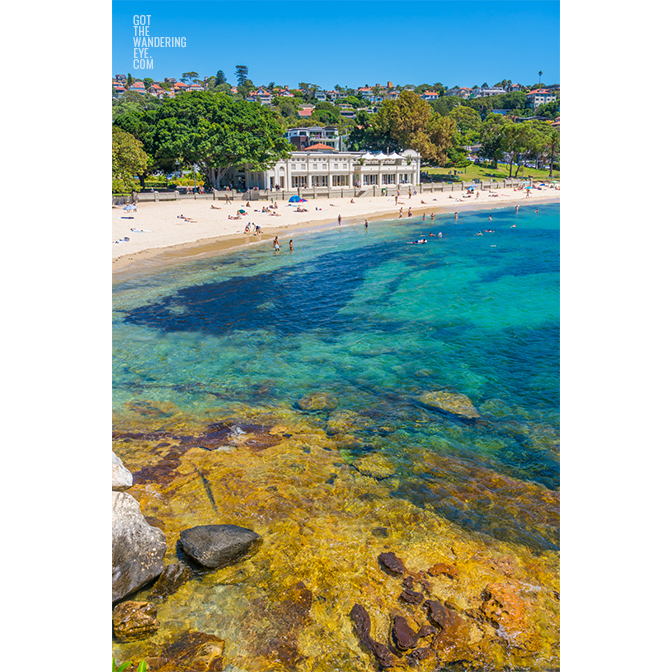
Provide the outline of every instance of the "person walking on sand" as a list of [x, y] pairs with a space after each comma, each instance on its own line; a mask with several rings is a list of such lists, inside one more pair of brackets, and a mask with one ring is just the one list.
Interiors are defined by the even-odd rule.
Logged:
[[399, 214], [399, 218], [402, 218], [403, 214], [403, 208], [400, 208]]
[[398, 203], [398, 195], [399, 194], [395, 195], [395, 207]]

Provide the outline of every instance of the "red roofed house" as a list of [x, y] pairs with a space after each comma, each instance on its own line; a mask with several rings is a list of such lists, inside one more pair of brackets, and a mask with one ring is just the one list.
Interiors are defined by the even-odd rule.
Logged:
[[146, 89], [144, 84], [142, 80], [135, 80], [131, 86], [129, 87], [129, 91], [132, 91], [144, 94], [146, 93]]
[[251, 102], [258, 102], [263, 105], [270, 105], [272, 102], [272, 95], [267, 91], [263, 88], [260, 88], [252, 92], [251, 92], [247, 100]]
[[177, 93], [188, 90], [188, 85], [182, 82], [174, 82], [176, 83], [172, 86], [176, 94]]
[[302, 118], [307, 118], [312, 116], [313, 110], [314, 109], [311, 105], [311, 107], [305, 107], [299, 110], [298, 111], [298, 116]]
[[115, 95], [119, 96], [126, 92], [127, 90], [124, 86], [120, 85], [115, 85], [114, 87]]
[[323, 143], [316, 143], [316, 144], [306, 147], [304, 151], [319, 151], [336, 152], [335, 148], [327, 145]]
[[425, 91], [422, 95], [421, 97], [425, 100], [427, 101], [431, 101], [438, 100], [439, 96], [437, 92], [431, 91]]
[[540, 105], [557, 100], [557, 95], [545, 89], [536, 89], [526, 94], [527, 106], [531, 107], [535, 109]]
[[294, 97], [294, 93], [293, 95], [290, 90], [286, 87], [285, 87], [275, 92], [275, 95], [282, 97]]

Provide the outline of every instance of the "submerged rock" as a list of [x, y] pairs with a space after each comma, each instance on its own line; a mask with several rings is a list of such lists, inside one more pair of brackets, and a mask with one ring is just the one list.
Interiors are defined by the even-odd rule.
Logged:
[[353, 465], [361, 474], [378, 479], [385, 479], [395, 474], [395, 466], [390, 460], [380, 453], [375, 453], [358, 459], [353, 462]]
[[383, 552], [378, 556], [378, 560], [382, 567], [392, 573], [402, 575], [406, 573], [406, 568], [402, 560], [396, 556], [394, 552]]
[[223, 668], [223, 656], [225, 648], [225, 641], [213, 635], [200, 632], [186, 632], [175, 641], [165, 645], [158, 655], [147, 659], [148, 668], [153, 672], [176, 672], [180, 670], [188, 670], [192, 672], [220, 672]]
[[214, 568], [230, 565], [241, 559], [256, 547], [261, 541], [261, 536], [249, 529], [232, 525], [204, 525], [183, 530], [180, 534], [180, 540], [183, 549], [187, 555], [205, 567]]
[[443, 629], [449, 626], [450, 619], [447, 610], [438, 601], [432, 600], [427, 600], [424, 605], [428, 608], [428, 615], [431, 621], [432, 621]]
[[399, 594], [399, 599], [406, 602], [410, 604], [420, 604], [424, 601], [424, 597], [421, 593], [408, 589], [404, 589], [400, 595]]
[[466, 395], [441, 391], [427, 392], [421, 395], [419, 400], [426, 405], [435, 408], [469, 419], [481, 417], [479, 413], [470, 400]]
[[331, 394], [322, 392], [318, 392], [306, 396], [297, 401], [297, 404], [300, 409], [305, 411], [326, 410], [334, 410], [338, 405], [338, 400]]
[[130, 495], [124, 492], [112, 492], [112, 601], [115, 602], [128, 595], [161, 574], [163, 570], [163, 558], [167, 548], [165, 536], [161, 530], [149, 525], [142, 514], [139, 503]]
[[447, 565], [444, 563], [437, 563], [427, 570], [427, 571], [430, 576], [434, 577], [442, 575], [445, 575], [452, 579], [456, 579], [458, 575], [458, 569], [453, 565]]
[[350, 615], [361, 643], [372, 652], [378, 663], [384, 668], [393, 667], [397, 662], [396, 657], [392, 655], [388, 647], [372, 639], [370, 635], [371, 621], [368, 613], [364, 607], [356, 603], [351, 610]]
[[403, 616], [395, 616], [393, 620], [392, 633], [392, 637], [395, 644], [400, 651], [406, 651], [417, 647], [418, 635], [412, 630]]
[[418, 665], [419, 661], [423, 660], [429, 657], [432, 653], [432, 647], [423, 647], [414, 650], [405, 658], [405, 662], [412, 666]]
[[125, 467], [119, 457], [112, 451], [112, 491], [124, 491], [130, 488], [133, 484], [133, 476], [129, 470]]
[[154, 585], [149, 595], [149, 599], [161, 600], [177, 591], [177, 589], [193, 577], [193, 571], [182, 562], [177, 562], [166, 566]]
[[159, 627], [156, 606], [149, 602], [145, 602], [128, 601], [117, 605], [113, 611], [113, 631], [116, 638], [121, 641], [132, 641], [146, 638], [158, 631]]

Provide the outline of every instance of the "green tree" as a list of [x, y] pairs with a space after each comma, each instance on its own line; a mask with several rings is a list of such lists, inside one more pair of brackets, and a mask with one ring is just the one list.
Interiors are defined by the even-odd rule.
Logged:
[[359, 114], [356, 122], [363, 128], [354, 130], [351, 135], [352, 142], [358, 147], [381, 151], [392, 150], [414, 149], [420, 153], [425, 161], [445, 165], [448, 150], [453, 144], [455, 133], [455, 122], [432, 111], [431, 106], [413, 91], [402, 91], [397, 101], [384, 101], [379, 111], [367, 120], [363, 118], [364, 124], [360, 124]]
[[235, 76], [239, 87], [243, 85], [248, 78], [248, 67], [244, 65], [235, 65]]
[[136, 175], [144, 172], [148, 162], [148, 157], [143, 148], [142, 143], [129, 133], [117, 127], [113, 127], [112, 138], [112, 192], [127, 192], [137, 189], [139, 185]]
[[[135, 123], [136, 132], [147, 138], [145, 146], [154, 159], [154, 166], [165, 166], [178, 161], [183, 165], [198, 164], [211, 185], [218, 188], [224, 175], [229, 168], [236, 165], [249, 164], [252, 170], [263, 170], [279, 159], [288, 157], [291, 146], [282, 136], [283, 129], [274, 111], [258, 104], [235, 99], [222, 93], [206, 92], [195, 92], [165, 101], [159, 110], [143, 114]], [[118, 122], [129, 124], [134, 120], [124, 119]]]
[[133, 84], [135, 80], [129, 72], [126, 82], [126, 87], [129, 88]]
[[457, 106], [452, 109], [448, 116], [454, 120], [459, 137], [460, 144], [473, 144], [480, 131], [482, 124], [480, 116], [475, 110], [467, 106]]
[[222, 70], [221, 69], [217, 71], [215, 79], [215, 86], [218, 86], [227, 82], [226, 78]]
[[198, 78], [198, 73], [193, 71], [189, 72], [187, 72], [183, 73], [181, 79], [179, 80], [185, 83], [188, 81], [191, 84], [192, 80]]

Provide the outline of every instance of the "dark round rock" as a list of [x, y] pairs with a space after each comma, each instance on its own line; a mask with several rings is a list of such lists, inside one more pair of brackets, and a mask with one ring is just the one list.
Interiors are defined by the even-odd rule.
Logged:
[[261, 541], [261, 536], [249, 529], [233, 525], [204, 525], [183, 530], [180, 534], [180, 542], [185, 553], [202, 565], [209, 568], [215, 568], [233, 564], [251, 552]]

